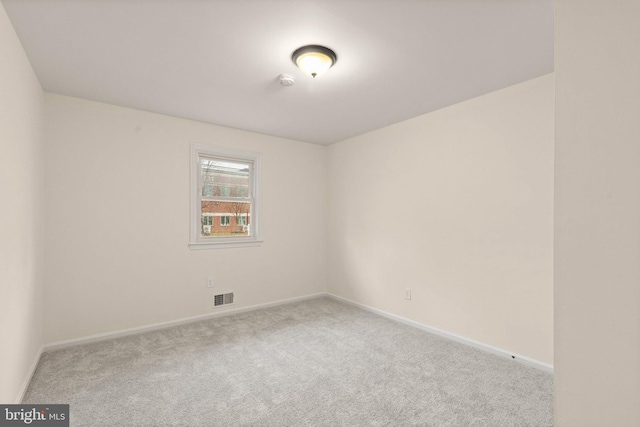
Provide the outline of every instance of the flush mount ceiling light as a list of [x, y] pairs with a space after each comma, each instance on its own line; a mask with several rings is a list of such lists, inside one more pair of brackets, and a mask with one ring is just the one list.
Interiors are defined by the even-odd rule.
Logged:
[[337, 57], [334, 51], [323, 46], [315, 45], [308, 45], [299, 48], [293, 52], [292, 57], [293, 62], [304, 72], [309, 74], [314, 78], [326, 71], [336, 63]]

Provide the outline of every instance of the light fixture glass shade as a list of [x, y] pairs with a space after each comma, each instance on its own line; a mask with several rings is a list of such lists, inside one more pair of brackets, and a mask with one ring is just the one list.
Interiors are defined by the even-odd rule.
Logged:
[[334, 65], [337, 59], [336, 55], [332, 50], [322, 46], [312, 45], [299, 48], [292, 55], [293, 62], [304, 72], [315, 78], [317, 76], [325, 72]]

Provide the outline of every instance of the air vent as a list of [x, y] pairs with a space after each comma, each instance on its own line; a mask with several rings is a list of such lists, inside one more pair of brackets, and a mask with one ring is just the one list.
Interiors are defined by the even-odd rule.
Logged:
[[233, 304], [234, 297], [234, 293], [225, 293], [227, 294], [222, 294], [214, 295], [214, 307], [216, 307], [224, 305]]

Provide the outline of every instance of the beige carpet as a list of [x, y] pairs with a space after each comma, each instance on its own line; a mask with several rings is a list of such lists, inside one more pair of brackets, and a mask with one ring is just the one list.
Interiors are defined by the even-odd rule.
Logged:
[[552, 425], [552, 375], [427, 333], [328, 298], [319, 298], [107, 341], [85, 345], [44, 354], [26, 394], [24, 403], [69, 403], [71, 426], [547, 426]]

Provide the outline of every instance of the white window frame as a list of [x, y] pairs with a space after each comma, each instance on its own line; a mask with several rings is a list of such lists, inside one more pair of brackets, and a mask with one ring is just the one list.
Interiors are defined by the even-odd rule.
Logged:
[[[190, 231], [189, 248], [194, 249], [209, 249], [227, 247], [236, 247], [259, 246], [262, 242], [260, 235], [260, 171], [261, 155], [257, 153], [226, 149], [200, 144], [191, 144], [190, 151]], [[200, 233], [201, 227], [201, 207], [202, 197], [200, 193], [200, 161], [202, 157], [245, 163], [249, 163], [251, 167], [249, 179], [249, 194], [247, 198], [251, 204], [251, 222], [248, 226], [249, 236], [213, 237], [202, 237]], [[229, 199], [239, 200], [235, 197]]]
[[[220, 217], [220, 226], [230, 226], [230, 215], [223, 215], [221, 216]], [[223, 221], [223, 219], [226, 219], [226, 221]]]

